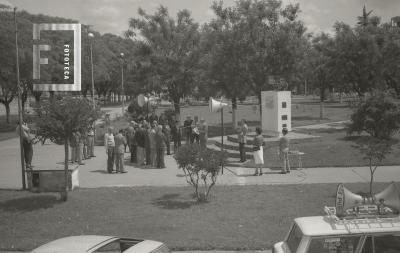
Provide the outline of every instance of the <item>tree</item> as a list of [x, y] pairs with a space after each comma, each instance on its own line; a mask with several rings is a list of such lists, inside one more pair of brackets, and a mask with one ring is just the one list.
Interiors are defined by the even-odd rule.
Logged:
[[[198, 201], [207, 201], [212, 188], [216, 183], [221, 167], [222, 162], [226, 159], [226, 155], [221, 155], [221, 153], [207, 149], [201, 149], [200, 145], [194, 144], [182, 146], [174, 156], [174, 157], [177, 162], [180, 169], [182, 169], [186, 177], [186, 181], [193, 186], [195, 190], [194, 195]], [[199, 192], [202, 188], [204, 192]]]
[[364, 156], [364, 159], [368, 160], [370, 173], [370, 193], [373, 197], [373, 187], [374, 175], [378, 167], [389, 153], [391, 152], [393, 145], [397, 142], [392, 137], [400, 128], [400, 109], [391, 96], [383, 92], [376, 92], [373, 96], [369, 98], [358, 107], [351, 117], [351, 122], [348, 128], [348, 135], [356, 132], [360, 134], [365, 131], [369, 136], [362, 136], [356, 140], [356, 146]]
[[376, 92], [369, 98], [365, 102], [361, 103], [357, 110], [352, 114], [351, 119], [351, 124], [349, 125], [348, 132], [350, 134], [355, 132], [360, 133], [364, 131], [374, 138], [383, 139], [390, 139], [393, 135], [399, 131], [400, 127], [400, 109], [398, 105], [394, 102], [392, 97], [386, 93], [382, 92]]
[[68, 163], [69, 151], [68, 144], [73, 132], [75, 131], [84, 132], [91, 126], [100, 115], [100, 108], [93, 109], [93, 105], [91, 101], [85, 98], [63, 97], [56, 97], [56, 98], [39, 104], [35, 109], [38, 116], [34, 118], [34, 121], [38, 137], [48, 139], [57, 144], [63, 144], [65, 153], [64, 161], [65, 181], [65, 185], [63, 195], [63, 200], [67, 201], [68, 179]]
[[296, 76], [297, 64], [304, 55], [304, 46], [306, 42], [304, 35], [306, 29], [301, 21], [296, 20], [300, 9], [298, 4], [294, 5], [290, 4], [286, 6], [282, 6], [282, 1], [278, 0], [239, 0], [234, 7], [224, 8], [222, 1], [218, 4], [214, 4], [213, 9], [221, 18], [228, 20], [234, 20], [239, 33], [242, 37], [242, 43], [247, 46], [240, 54], [241, 59], [246, 63], [240, 67], [245, 69], [239, 73], [247, 73], [246, 79], [250, 85], [246, 87], [259, 97], [261, 116], [261, 91], [266, 89], [271, 90], [278, 90], [282, 88], [278, 80], [285, 80], [284, 84], [290, 81]]
[[166, 93], [174, 105], [176, 117], [180, 119], [180, 99], [187, 95], [190, 95], [193, 86], [195, 71], [198, 65], [199, 54], [197, 49], [199, 44], [200, 36], [198, 29], [198, 24], [194, 22], [188, 10], [182, 10], [177, 13], [176, 19], [170, 17], [166, 7], [160, 6], [154, 14], [150, 15], [139, 9], [140, 18], [132, 18], [129, 23], [129, 30], [125, 33], [129, 37], [136, 38], [139, 45], [136, 52], [138, 56], [147, 59], [149, 70], [146, 75], [153, 78], [146, 79], [152, 81], [153, 90], [148, 89], [148, 93], [156, 89], [161, 90]]
[[243, 39], [242, 28], [240, 22], [240, 16], [237, 9], [229, 8], [223, 9], [221, 4], [214, 3], [212, 7], [217, 17], [217, 18], [204, 26], [202, 36], [201, 47], [204, 54], [201, 60], [201, 65], [204, 70], [203, 78], [203, 90], [206, 85], [209, 94], [216, 94], [223, 95], [232, 100], [232, 122], [234, 129], [237, 125], [236, 113], [237, 105], [237, 100], [245, 98], [252, 90], [243, 88], [250, 85], [250, 80], [246, 66], [247, 62], [245, 57], [248, 46], [247, 41]]
[[375, 137], [369, 136], [365, 136], [358, 139], [356, 147], [364, 155], [363, 159], [367, 160], [368, 162], [370, 174], [370, 180], [369, 184], [370, 190], [370, 196], [374, 196], [373, 189], [373, 185], [375, 173], [378, 167], [386, 157], [392, 150], [392, 146], [393, 146], [395, 142], [394, 140], [380, 139]]

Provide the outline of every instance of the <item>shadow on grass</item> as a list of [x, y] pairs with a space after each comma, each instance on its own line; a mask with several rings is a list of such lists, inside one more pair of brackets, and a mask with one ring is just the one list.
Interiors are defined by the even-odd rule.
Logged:
[[29, 212], [41, 209], [45, 209], [52, 208], [55, 204], [62, 203], [60, 200], [58, 200], [56, 196], [50, 195], [41, 195], [37, 196], [32, 196], [15, 199], [10, 200], [3, 202], [0, 203], [0, 210], [2, 211], [9, 212], [13, 212], [17, 211], [22, 212]]
[[158, 198], [153, 200], [152, 203], [155, 206], [157, 206], [164, 209], [172, 209], [170, 210], [179, 209], [187, 209], [194, 205], [196, 205], [199, 203], [194, 200], [196, 199], [185, 199], [179, 198], [181, 194], [164, 194], [164, 195]]

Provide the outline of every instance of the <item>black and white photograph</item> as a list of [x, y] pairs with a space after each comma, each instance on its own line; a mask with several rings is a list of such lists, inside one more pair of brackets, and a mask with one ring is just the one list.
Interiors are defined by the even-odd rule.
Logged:
[[0, 253], [400, 253], [400, 0], [0, 0]]

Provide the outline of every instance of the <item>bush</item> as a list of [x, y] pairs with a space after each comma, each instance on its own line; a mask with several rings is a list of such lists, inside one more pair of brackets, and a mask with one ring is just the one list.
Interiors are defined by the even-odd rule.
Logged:
[[360, 133], [364, 131], [366, 132], [374, 138], [389, 139], [400, 129], [400, 110], [399, 106], [394, 103], [392, 96], [386, 93], [376, 93], [361, 104], [351, 117], [351, 124], [349, 125], [348, 132], [350, 135], [354, 132]]
[[207, 149], [202, 150], [200, 146], [196, 144], [186, 145], [182, 146], [174, 156], [174, 157], [178, 164], [179, 168], [183, 170], [187, 182], [195, 188], [194, 195], [199, 202], [208, 200], [209, 194], [212, 188], [216, 183], [218, 175], [221, 169], [222, 162], [226, 163], [225, 162], [226, 156], [222, 155], [218, 152]]

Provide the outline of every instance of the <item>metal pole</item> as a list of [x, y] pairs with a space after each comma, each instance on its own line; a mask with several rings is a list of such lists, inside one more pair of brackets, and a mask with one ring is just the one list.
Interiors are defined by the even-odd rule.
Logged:
[[[92, 97], [93, 110], [95, 110], [95, 106], [94, 89], [94, 73], [93, 56], [93, 47], [92, 49], [93, 42], [91, 38], [90, 45], [90, 50], [91, 68], [91, 73]], [[95, 145], [96, 141], [96, 123], [94, 119], [93, 123], [92, 128], [93, 126], [93, 135], [94, 133], [93, 140], [93, 145]], [[94, 151], [93, 154], [94, 156]], [[92, 146], [91, 148], [93, 148]]]
[[93, 62], [92, 41], [91, 41], [90, 45], [90, 49], [91, 65], [91, 82], [92, 88], [91, 86], [92, 90], [92, 100], [94, 110], [95, 108], [94, 91], [94, 77]]
[[125, 108], [124, 99], [124, 76], [123, 65], [123, 61], [122, 59], [121, 66], [121, 79], [122, 95], [122, 116], [124, 116], [125, 109], [123, 108]]
[[19, 61], [18, 40], [18, 31], [16, 13], [17, 8], [15, 6], [14, 11], [14, 20], [15, 36], [16, 58], [16, 71], [17, 83], [18, 105], [19, 125], [20, 147], [20, 152], [22, 179], [22, 187], [24, 191], [26, 189], [25, 172], [24, 152], [23, 148], [22, 127], [23, 117], [22, 112], [21, 89], [20, 84], [19, 65]]
[[[223, 107], [221, 107], [221, 127], [222, 125], [221, 132], [221, 155], [224, 155], [224, 129], [223, 112]], [[223, 160], [222, 158], [222, 162], [221, 166], [222, 170], [222, 175], [224, 171], [224, 165]]]

